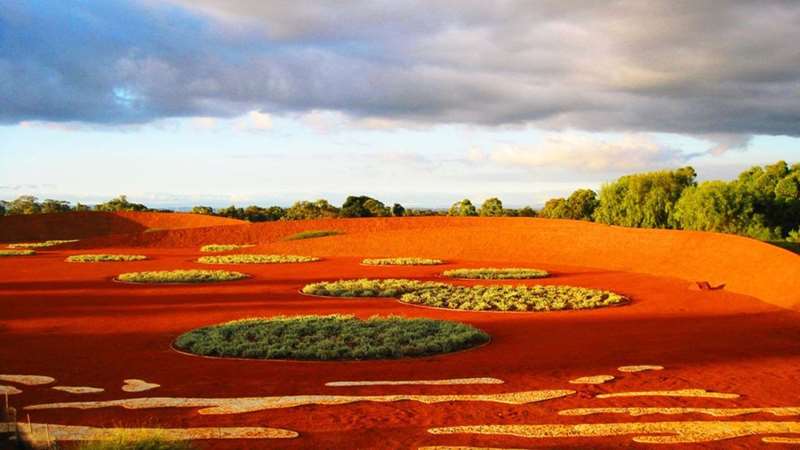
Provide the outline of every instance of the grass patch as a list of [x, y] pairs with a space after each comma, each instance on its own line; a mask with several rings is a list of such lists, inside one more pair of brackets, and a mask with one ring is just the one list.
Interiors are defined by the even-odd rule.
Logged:
[[239, 249], [253, 247], [255, 244], [209, 244], [201, 247], [200, 252], [223, 252], [237, 250]]
[[111, 254], [84, 254], [82, 255], [74, 255], [67, 257], [65, 261], [70, 262], [86, 263], [101, 262], [115, 262], [138, 261], [145, 260], [148, 258], [143, 255]]
[[126, 282], [141, 283], [200, 283], [230, 281], [247, 278], [247, 275], [239, 272], [219, 270], [173, 270], [171, 271], [152, 271], [124, 273], [117, 276], [117, 280]]
[[79, 239], [73, 239], [69, 240], [50, 240], [39, 242], [31, 242], [17, 243], [9, 244], [7, 248], [41, 248], [50, 247], [67, 243], [77, 242]]
[[446, 287], [446, 284], [435, 282], [424, 282], [415, 280], [399, 279], [356, 279], [354, 280], [342, 280], [331, 282], [322, 282], [310, 284], [303, 287], [302, 292], [306, 294], [336, 297], [399, 297], [404, 294], [416, 291], [441, 287]]
[[413, 304], [451, 309], [481, 311], [545, 311], [590, 309], [627, 303], [627, 298], [612, 292], [579, 287], [566, 286], [447, 286], [433, 289], [415, 291], [404, 294], [399, 298], [403, 302]]
[[347, 315], [331, 315], [327, 316], [305, 316], [244, 319], [192, 330], [178, 337], [174, 345], [181, 350], [205, 356], [253, 358], [258, 359], [334, 360], [396, 359], [406, 357], [417, 357], [458, 351], [488, 342], [489, 336], [481, 330], [462, 323], [420, 318], [384, 317], [374, 316], [366, 320]]
[[400, 258], [388, 258], [366, 259], [362, 260], [362, 264], [369, 265], [436, 265], [443, 264], [443, 260], [438, 259], [416, 258], [408, 257], [404, 257]]
[[190, 442], [170, 439], [162, 433], [157, 431], [143, 430], [135, 430], [122, 430], [114, 432], [109, 438], [101, 440], [84, 441], [77, 445], [76, 450], [191, 450], [196, 448]]
[[279, 255], [257, 254], [235, 254], [231, 255], [209, 256], [200, 257], [196, 262], [207, 264], [264, 264], [287, 263], [299, 263], [319, 261], [319, 258], [315, 257], [292, 255]]
[[37, 253], [33, 250], [12, 250], [0, 249], [0, 257], [24, 256], [35, 255]]
[[526, 268], [479, 268], [473, 269], [463, 268], [461, 269], [456, 269], [443, 272], [443, 276], [454, 278], [477, 279], [531, 279], [548, 277], [549, 273], [545, 270]]
[[302, 293], [335, 297], [395, 297], [406, 303], [443, 308], [478, 311], [546, 311], [595, 308], [623, 304], [629, 300], [625, 297], [612, 292], [572, 286], [506, 286], [502, 285], [486, 286], [456, 286], [443, 283], [401, 279], [359, 279], [316, 283], [307, 285], [302, 289]]
[[334, 230], [310, 230], [297, 233], [289, 236], [284, 239], [287, 240], [296, 240], [316, 238], [329, 236], [338, 235], [342, 234], [342, 232]]

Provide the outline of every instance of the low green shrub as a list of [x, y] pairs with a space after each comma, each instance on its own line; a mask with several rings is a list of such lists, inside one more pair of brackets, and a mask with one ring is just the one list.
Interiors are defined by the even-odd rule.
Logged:
[[315, 238], [342, 234], [342, 232], [334, 230], [310, 230], [297, 233], [289, 236], [284, 239], [287, 240], [297, 240]]
[[549, 273], [545, 270], [526, 268], [477, 268], [475, 269], [463, 268], [461, 269], [456, 269], [443, 272], [444, 276], [452, 278], [479, 279], [531, 279], [548, 277]]
[[247, 277], [248, 275], [239, 272], [219, 270], [173, 270], [169, 271], [152, 271], [124, 273], [117, 276], [117, 280], [126, 282], [141, 283], [194, 283], [215, 282], [239, 280]]
[[32, 250], [10, 250], [0, 249], [0, 257], [23, 256], [27, 256], [34, 255], [37, 253]]
[[319, 258], [315, 257], [292, 255], [247, 254], [234, 254], [232, 255], [210, 256], [200, 257], [196, 262], [207, 264], [258, 264], [289, 263], [299, 263], [319, 261]]
[[66, 258], [66, 262], [92, 263], [95, 262], [114, 262], [137, 261], [145, 260], [148, 258], [143, 255], [111, 254], [83, 254], [81, 255], [73, 255]]
[[624, 296], [611, 292], [580, 287], [551, 285], [525, 286], [450, 286], [414, 291], [401, 295], [400, 300], [406, 303], [452, 309], [479, 311], [546, 311], [588, 309], [623, 304], [629, 301]]
[[447, 286], [446, 284], [435, 282], [424, 282], [415, 280], [401, 279], [357, 279], [353, 280], [342, 280], [330, 282], [322, 282], [310, 284], [303, 287], [302, 292], [306, 294], [336, 297], [398, 297], [406, 293], [427, 289]]
[[362, 260], [362, 264], [369, 265], [436, 265], [443, 264], [443, 261], [438, 259], [415, 258], [409, 257], [402, 258], [388, 258], [366, 259]]
[[76, 242], [79, 240], [77, 239], [72, 239], [70, 240], [49, 240], [41, 242], [31, 242], [17, 243], [9, 244], [7, 248], [41, 248], [50, 247], [62, 244]]
[[175, 342], [176, 348], [192, 353], [207, 356], [265, 359], [326, 360], [356, 360], [389, 359], [426, 356], [457, 351], [476, 346], [488, 342], [489, 336], [481, 330], [463, 323], [421, 318], [385, 317], [374, 316], [366, 320], [347, 315], [331, 315], [260, 318], [250, 318], [196, 329], [179, 336]]
[[255, 244], [209, 244], [201, 247], [200, 252], [223, 252], [237, 250], [239, 249], [253, 247]]
[[84, 441], [74, 448], [77, 450], [191, 450], [196, 448], [190, 441], [178, 440], [174, 440], [170, 439], [157, 430], [133, 430], [120, 430], [114, 433], [109, 439]]

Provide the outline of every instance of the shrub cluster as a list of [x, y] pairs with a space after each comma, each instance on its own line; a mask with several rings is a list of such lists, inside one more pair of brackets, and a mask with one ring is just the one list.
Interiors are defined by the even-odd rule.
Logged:
[[247, 277], [248, 275], [239, 272], [219, 270], [174, 270], [170, 271], [152, 271], [124, 273], [118, 276], [117, 280], [126, 282], [141, 283], [192, 283], [215, 282], [239, 280]]
[[50, 247], [66, 243], [77, 242], [79, 239], [72, 239], [70, 240], [49, 240], [41, 242], [12, 243], [7, 246], [10, 248], [41, 248]]
[[428, 289], [448, 286], [444, 284], [436, 282], [426, 282], [414, 280], [402, 279], [357, 279], [353, 280], [342, 280], [330, 282], [322, 282], [306, 285], [301, 291], [306, 294], [336, 297], [398, 297], [406, 293]]
[[462, 323], [420, 318], [384, 317], [374, 316], [366, 320], [347, 315], [330, 315], [326, 316], [306, 316], [245, 319], [192, 330], [178, 337], [174, 346], [188, 352], [208, 356], [266, 359], [327, 360], [352, 360], [393, 359], [407, 357], [418, 357], [457, 351], [483, 344], [489, 340], [489, 336], [481, 330]]
[[0, 257], [21, 256], [27, 256], [34, 255], [37, 253], [32, 250], [10, 250], [0, 249]]
[[541, 311], [587, 309], [623, 304], [627, 302], [626, 298], [613, 292], [570, 286], [447, 286], [431, 289], [414, 291], [401, 295], [400, 300], [406, 303], [452, 309], [480, 311]]
[[93, 440], [81, 442], [75, 449], [78, 450], [192, 450], [196, 448], [190, 441], [172, 439], [157, 430], [141, 430], [133, 429], [131, 430], [120, 430], [115, 432], [109, 439], [103, 440]]
[[416, 258], [410, 257], [405, 257], [401, 258], [388, 258], [366, 259], [362, 259], [362, 264], [369, 265], [436, 265], [443, 264], [443, 260], [438, 259]]
[[67, 263], [68, 262], [90, 263], [95, 262], [115, 262], [136, 261], [147, 260], [147, 256], [142, 255], [112, 254], [84, 254], [80, 255], [73, 255], [66, 258]]
[[473, 269], [463, 268], [450, 270], [443, 272], [444, 276], [452, 278], [481, 279], [531, 279], [548, 277], [549, 273], [545, 270], [526, 268], [479, 268]]
[[310, 230], [297, 233], [289, 236], [284, 239], [287, 240], [298, 240], [330, 236], [342, 234], [340, 231], [332, 230]]
[[209, 244], [201, 247], [200, 252], [223, 252], [237, 250], [239, 249], [253, 247], [253, 244]]
[[196, 262], [207, 264], [260, 264], [283, 263], [299, 263], [319, 261], [319, 258], [315, 257], [292, 255], [247, 254], [234, 254], [232, 255], [208, 256], [200, 257]]

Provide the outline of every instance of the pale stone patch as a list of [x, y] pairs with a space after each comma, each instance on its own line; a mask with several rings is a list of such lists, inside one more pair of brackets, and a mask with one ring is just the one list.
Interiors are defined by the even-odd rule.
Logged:
[[574, 384], [602, 384], [611, 381], [615, 379], [615, 377], [610, 375], [598, 375], [596, 376], [592, 376], [580, 377], [569, 381], [569, 383]]
[[494, 378], [487, 378], [466, 378], [450, 379], [428, 380], [407, 380], [385, 381], [347, 381], [327, 382], [324, 386], [338, 387], [361, 386], [390, 385], [458, 385], [481, 384], [503, 384], [505, 381]]
[[684, 389], [680, 390], [648, 391], [623, 392], [602, 394], [597, 395], [596, 398], [634, 397], [647, 396], [674, 397], [692, 397], [709, 398], [730, 399], [739, 398], [740, 394], [730, 393], [723, 393], [707, 391], [703, 389]]
[[295, 438], [299, 436], [297, 432], [285, 429], [262, 427], [214, 427], [192, 428], [102, 428], [98, 427], [33, 423], [29, 427], [28, 423], [4, 423], [5, 432], [12, 432], [17, 429], [26, 436], [26, 440], [32, 440], [36, 442], [44, 442], [48, 433], [51, 441], [81, 441], [118, 439], [122, 435], [133, 437], [139, 436], [156, 436], [169, 440], [241, 439], [280, 439]]
[[490, 402], [517, 405], [539, 402], [575, 394], [574, 390], [541, 390], [494, 394], [456, 395], [399, 395], [365, 396], [309, 395], [272, 397], [210, 398], [150, 397], [104, 401], [66, 402], [32, 405], [24, 408], [28, 410], [37, 410], [67, 408], [88, 409], [111, 407], [122, 407], [128, 409], [170, 408], [201, 408], [198, 412], [202, 414], [234, 414], [307, 405], [338, 405], [364, 401], [375, 402], [415, 401], [428, 404], [456, 401]]
[[0, 374], [0, 381], [4, 381], [17, 383], [27, 385], [42, 385], [51, 383], [55, 381], [53, 377], [34, 375], [14, 375]]
[[727, 439], [765, 434], [800, 434], [800, 422], [744, 421], [740, 422], [722, 421], [688, 421], [682, 422], [607, 423], [566, 425], [562, 424], [520, 425], [478, 425], [432, 428], [427, 431], [433, 434], [478, 434], [514, 436], [526, 438], [556, 438], [601, 437], [633, 435], [633, 442], [653, 444], [672, 444], [710, 442]]
[[13, 395], [22, 393], [22, 391], [13, 386], [4, 385], [0, 385], [0, 394], [4, 394]]
[[715, 417], [729, 417], [760, 413], [766, 413], [778, 416], [795, 416], [800, 415], [800, 407], [763, 407], [741, 408], [710, 408], [688, 407], [680, 408], [676, 407], [668, 408], [646, 407], [613, 407], [611, 408], [578, 408], [559, 411], [558, 415], [577, 416], [581, 416], [599, 414], [627, 414], [631, 416], [638, 416], [659, 414], [666, 415], [693, 414], [692, 413], [711, 415]]
[[664, 367], [659, 365], [632, 365], [630, 366], [624, 366], [618, 367], [618, 371], [631, 373], [631, 372], [654, 371], [664, 370]]
[[767, 443], [786, 444], [800, 444], [800, 438], [782, 437], [763, 437], [761, 441]]
[[149, 383], [143, 380], [137, 379], [126, 379], [123, 380], [125, 384], [122, 386], [122, 390], [126, 392], [141, 392], [153, 389], [160, 387], [160, 385], [153, 383]]
[[91, 387], [85, 386], [53, 386], [52, 389], [69, 393], [74, 394], [80, 394], [97, 393], [102, 392], [105, 390], [102, 388]]

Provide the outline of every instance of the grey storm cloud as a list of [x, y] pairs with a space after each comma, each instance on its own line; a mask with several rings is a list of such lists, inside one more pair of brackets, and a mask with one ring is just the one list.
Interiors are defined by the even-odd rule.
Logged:
[[202, 116], [231, 117], [254, 109], [277, 114], [330, 110], [361, 118], [379, 118], [427, 124], [460, 123], [487, 125], [525, 124], [555, 130], [666, 132], [708, 136], [724, 149], [745, 142], [751, 134], [800, 136], [800, 1], [570, 1], [347, 1], [173, 0], [167, 5], [149, 0], [89, 2], [42, 0], [7, 4], [0, 8], [0, 122], [13, 123], [29, 120], [85, 122], [107, 124], [142, 123], [169, 117]]

